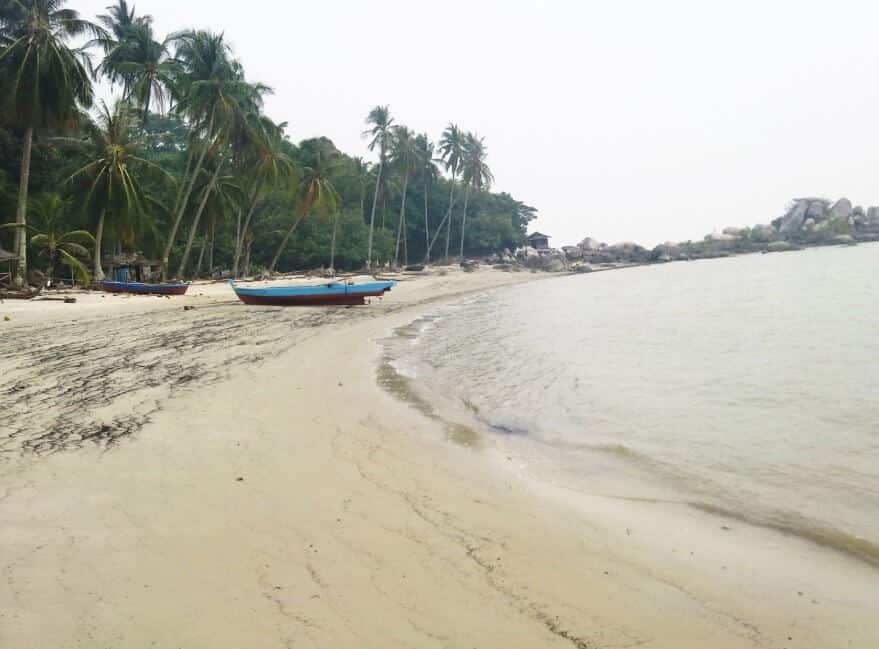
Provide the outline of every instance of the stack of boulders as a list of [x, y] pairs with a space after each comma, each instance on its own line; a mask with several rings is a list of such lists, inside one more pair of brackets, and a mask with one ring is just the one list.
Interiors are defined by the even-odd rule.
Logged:
[[564, 252], [555, 248], [538, 249], [528, 246], [516, 250], [516, 259], [526, 268], [551, 272], [563, 272], [569, 270], [569, 266], [567, 258]]

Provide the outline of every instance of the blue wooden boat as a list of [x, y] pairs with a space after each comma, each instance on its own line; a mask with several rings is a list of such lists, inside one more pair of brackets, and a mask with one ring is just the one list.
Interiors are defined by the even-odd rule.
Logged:
[[111, 281], [105, 280], [96, 282], [96, 286], [107, 292], [120, 293], [146, 294], [159, 295], [184, 295], [191, 284], [187, 283], [174, 283], [154, 284], [126, 281]]
[[355, 284], [335, 281], [326, 284], [316, 285], [258, 287], [241, 287], [231, 280], [230, 284], [240, 300], [246, 304], [255, 305], [295, 306], [336, 305], [365, 305], [367, 297], [379, 297], [390, 290], [397, 282], [383, 281]]

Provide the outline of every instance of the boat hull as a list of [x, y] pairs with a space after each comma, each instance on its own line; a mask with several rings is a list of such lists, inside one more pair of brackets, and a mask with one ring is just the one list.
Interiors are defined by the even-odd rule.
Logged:
[[375, 282], [361, 285], [350, 285], [339, 283], [333, 283], [322, 286], [308, 286], [249, 288], [239, 287], [232, 283], [233, 290], [242, 302], [249, 305], [280, 306], [350, 306], [366, 304], [366, 298], [383, 296], [393, 286], [394, 282]]
[[149, 295], [184, 295], [187, 291], [190, 283], [159, 284], [149, 284], [137, 282], [128, 282], [102, 281], [95, 284], [103, 291], [115, 293], [125, 293]]

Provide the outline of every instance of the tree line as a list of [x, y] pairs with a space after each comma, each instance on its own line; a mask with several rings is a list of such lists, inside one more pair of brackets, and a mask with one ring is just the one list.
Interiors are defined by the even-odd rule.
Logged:
[[[505, 193], [491, 193], [492, 175], [483, 138], [450, 123], [437, 142], [396, 122], [388, 106], [377, 106], [367, 113], [364, 136], [375, 163], [339, 151], [327, 137], [313, 138], [294, 144], [286, 133], [286, 123], [273, 121], [264, 111], [264, 100], [272, 88], [249, 79], [222, 33], [192, 29], [157, 38], [150, 15], [139, 15], [123, 0], [90, 22], [59, 0], [0, 0], [0, 207], [16, 217], [0, 227], [0, 244], [11, 242], [16, 286], [27, 281], [29, 264], [52, 276], [63, 266], [83, 283], [104, 278], [103, 259], [135, 250], [160, 261], [163, 278], [208, 275], [227, 268], [235, 278], [255, 272], [320, 266], [343, 269], [427, 262], [519, 246], [535, 210]], [[95, 99], [95, 84], [104, 79], [117, 95], [109, 104]]]

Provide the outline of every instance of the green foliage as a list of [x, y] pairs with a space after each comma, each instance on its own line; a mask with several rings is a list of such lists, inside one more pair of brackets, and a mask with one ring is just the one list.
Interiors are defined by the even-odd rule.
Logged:
[[[137, 15], [127, 0], [117, 0], [94, 25], [63, 7], [63, 0], [18, 0], [0, 5], [0, 208], [8, 214], [14, 209], [26, 130], [36, 126], [29, 184], [38, 200], [25, 202], [36, 212], [54, 214], [49, 222], [41, 219], [30, 240], [38, 264], [51, 272], [57, 262], [75, 269], [88, 259], [80, 231], [96, 232], [104, 214], [103, 244], [104, 251], [136, 251], [185, 265], [191, 249], [206, 260], [208, 270], [270, 268], [274, 257], [279, 270], [329, 265], [335, 224], [335, 267], [344, 269], [424, 258], [430, 239], [438, 239], [447, 250], [446, 237], [472, 254], [520, 246], [535, 210], [507, 195], [489, 192], [493, 180], [483, 139], [449, 123], [436, 147], [425, 133], [417, 135], [393, 119], [388, 106], [377, 106], [368, 113], [365, 137], [376, 163], [342, 153], [325, 136], [293, 143], [285, 133], [286, 124], [274, 122], [263, 113], [263, 98], [271, 89], [249, 81], [223, 34], [195, 29], [162, 37], [155, 34], [151, 15]], [[94, 70], [121, 91], [121, 98], [89, 115], [92, 93], [88, 53], [101, 55]], [[66, 39], [91, 37], [82, 49], [71, 48]], [[11, 242], [13, 228], [0, 229], [0, 243]], [[461, 214], [466, 193], [466, 227]]]

